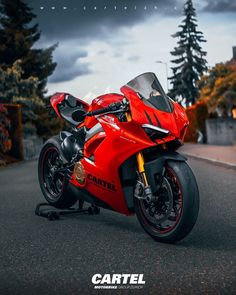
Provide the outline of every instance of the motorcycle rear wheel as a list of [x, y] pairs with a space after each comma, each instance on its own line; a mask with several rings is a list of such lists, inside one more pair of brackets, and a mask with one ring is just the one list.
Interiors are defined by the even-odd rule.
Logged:
[[166, 167], [162, 185], [157, 199], [153, 202], [148, 202], [145, 200], [134, 198], [135, 210], [138, 220], [145, 231], [156, 241], [167, 243], [174, 243], [184, 238], [189, 234], [196, 222], [199, 210], [199, 193], [197, 184], [194, 176], [189, 166], [185, 162], [169, 161], [166, 165]]
[[57, 173], [57, 168], [62, 164], [61, 157], [61, 149], [59, 137], [55, 136], [47, 141], [44, 145], [40, 153], [38, 164], [38, 178], [41, 190], [47, 202], [57, 208], [61, 209], [65, 209], [69, 208], [75, 204], [77, 200], [75, 196], [68, 191], [68, 186], [69, 182], [64, 172]]

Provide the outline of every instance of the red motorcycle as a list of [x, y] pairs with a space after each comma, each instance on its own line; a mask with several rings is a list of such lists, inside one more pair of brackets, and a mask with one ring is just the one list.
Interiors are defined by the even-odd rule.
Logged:
[[107, 208], [126, 215], [136, 214], [139, 221], [146, 232], [157, 241], [166, 242], [175, 242], [185, 237], [192, 229], [197, 219], [199, 208], [199, 194], [195, 177], [186, 162], [186, 158], [175, 151], [183, 144], [184, 136], [189, 123], [183, 108], [167, 96], [154, 73], [143, 73], [121, 88], [122, 94], [105, 94], [94, 99], [90, 105], [66, 93], [56, 93], [50, 100], [52, 106], [59, 117], [66, 122], [69, 129], [50, 139], [45, 143], [40, 154], [38, 168], [39, 181], [42, 192], [48, 203], [58, 208], [69, 208], [74, 205], [77, 200], [89, 202], [92, 206]]

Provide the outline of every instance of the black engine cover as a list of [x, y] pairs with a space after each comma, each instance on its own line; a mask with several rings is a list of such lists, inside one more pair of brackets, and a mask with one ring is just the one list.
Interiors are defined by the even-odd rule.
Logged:
[[60, 131], [61, 146], [63, 154], [67, 161], [70, 162], [74, 156], [78, 154], [79, 151], [83, 149], [83, 147], [73, 134], [67, 131], [62, 131], [61, 133]]

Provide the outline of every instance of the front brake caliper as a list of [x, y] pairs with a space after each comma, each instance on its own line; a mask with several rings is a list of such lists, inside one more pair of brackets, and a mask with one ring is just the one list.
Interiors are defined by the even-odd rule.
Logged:
[[146, 200], [148, 203], [156, 199], [156, 198], [157, 197], [153, 196], [150, 186], [144, 186], [144, 184], [140, 181], [138, 180], [136, 185], [134, 195], [136, 198]]

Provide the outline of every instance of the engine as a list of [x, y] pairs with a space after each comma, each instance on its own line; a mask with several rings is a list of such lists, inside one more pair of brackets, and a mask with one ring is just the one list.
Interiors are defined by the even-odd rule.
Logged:
[[73, 133], [66, 131], [64, 131], [60, 132], [61, 147], [62, 151], [63, 154], [65, 158], [69, 163], [72, 162], [76, 161], [82, 157], [83, 156], [83, 152], [84, 132], [83, 130], [79, 130], [75, 133]]

